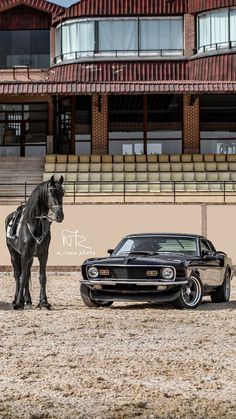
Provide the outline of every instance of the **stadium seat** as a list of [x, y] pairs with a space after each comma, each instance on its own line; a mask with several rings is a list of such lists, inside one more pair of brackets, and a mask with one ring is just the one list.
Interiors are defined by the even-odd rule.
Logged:
[[78, 157], [80, 156], [76, 155], [68, 155], [68, 163], [78, 163], [79, 158]]

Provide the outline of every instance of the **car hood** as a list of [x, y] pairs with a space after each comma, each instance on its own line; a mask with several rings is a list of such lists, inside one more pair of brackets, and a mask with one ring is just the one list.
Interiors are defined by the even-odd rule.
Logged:
[[180, 266], [185, 264], [186, 260], [190, 260], [185, 255], [178, 253], [170, 253], [166, 254], [162, 254], [154, 255], [135, 255], [135, 254], [124, 257], [125, 256], [119, 257], [113, 256], [105, 258], [93, 259], [88, 259], [86, 262], [87, 265], [100, 265], [105, 266], [109, 265], [118, 266], [125, 265], [123, 266], [131, 265], [135, 265], [139, 266], [144, 265], [169, 265]]

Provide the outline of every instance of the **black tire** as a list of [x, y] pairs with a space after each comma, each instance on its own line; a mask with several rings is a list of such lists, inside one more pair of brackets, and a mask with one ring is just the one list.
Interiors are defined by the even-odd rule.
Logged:
[[229, 271], [226, 271], [223, 284], [216, 289], [211, 295], [211, 301], [214, 303], [219, 303], [228, 302], [230, 298], [231, 283]]
[[198, 275], [195, 274], [190, 277], [188, 284], [184, 285], [181, 290], [179, 296], [173, 303], [174, 306], [179, 309], [194, 309], [198, 307], [201, 302], [203, 295], [203, 289], [202, 284]]
[[80, 289], [81, 298], [84, 303], [87, 307], [93, 308], [102, 307], [108, 307], [112, 305], [113, 303], [113, 301], [99, 301], [91, 299], [90, 294], [90, 289], [85, 284], [81, 284]]

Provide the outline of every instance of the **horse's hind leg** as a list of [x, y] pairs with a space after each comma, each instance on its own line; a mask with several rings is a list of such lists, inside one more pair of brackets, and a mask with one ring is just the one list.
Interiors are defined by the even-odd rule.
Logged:
[[33, 258], [32, 260], [29, 264], [28, 268], [26, 284], [25, 285], [24, 300], [25, 308], [31, 308], [32, 306], [32, 302], [30, 293], [29, 288], [29, 283], [31, 275], [31, 269], [33, 261]]
[[20, 254], [15, 251], [11, 246], [8, 246], [9, 251], [11, 256], [11, 262], [13, 267], [15, 282], [15, 287], [16, 285], [15, 292], [15, 296], [13, 302], [12, 301], [13, 307], [16, 302], [19, 290], [19, 280], [21, 273], [21, 258]]

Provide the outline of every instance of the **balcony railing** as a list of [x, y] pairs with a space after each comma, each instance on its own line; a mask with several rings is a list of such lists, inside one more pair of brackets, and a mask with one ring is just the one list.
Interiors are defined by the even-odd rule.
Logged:
[[134, 50], [101, 50], [97, 51], [93, 50], [83, 51], [75, 51], [58, 55], [54, 59], [54, 63], [58, 63], [69, 60], [89, 59], [104, 58], [118, 58], [141, 57], [162, 57], [169, 58], [173, 57], [184, 56], [184, 49], [138, 49]]
[[[162, 181], [155, 182], [151, 181], [147, 182], [141, 181], [68, 181], [64, 182], [65, 194], [65, 199], [70, 202], [77, 203], [100, 202], [107, 202], [107, 198], [110, 198], [109, 202], [115, 202], [130, 203], [130, 197], [132, 202], [144, 202], [173, 203], [184, 201], [188, 198], [194, 198], [193, 201], [198, 203], [207, 202], [236, 203], [236, 181]], [[22, 204], [28, 199], [32, 191], [38, 184], [27, 182], [23, 183], [0, 183], [0, 201], [9, 202], [14, 201]]]
[[204, 53], [208, 52], [213, 51], [224, 49], [235, 49], [236, 47], [236, 41], [228, 41], [226, 42], [213, 43], [209, 44], [200, 46], [199, 47], [194, 49], [193, 52], [195, 54]]

